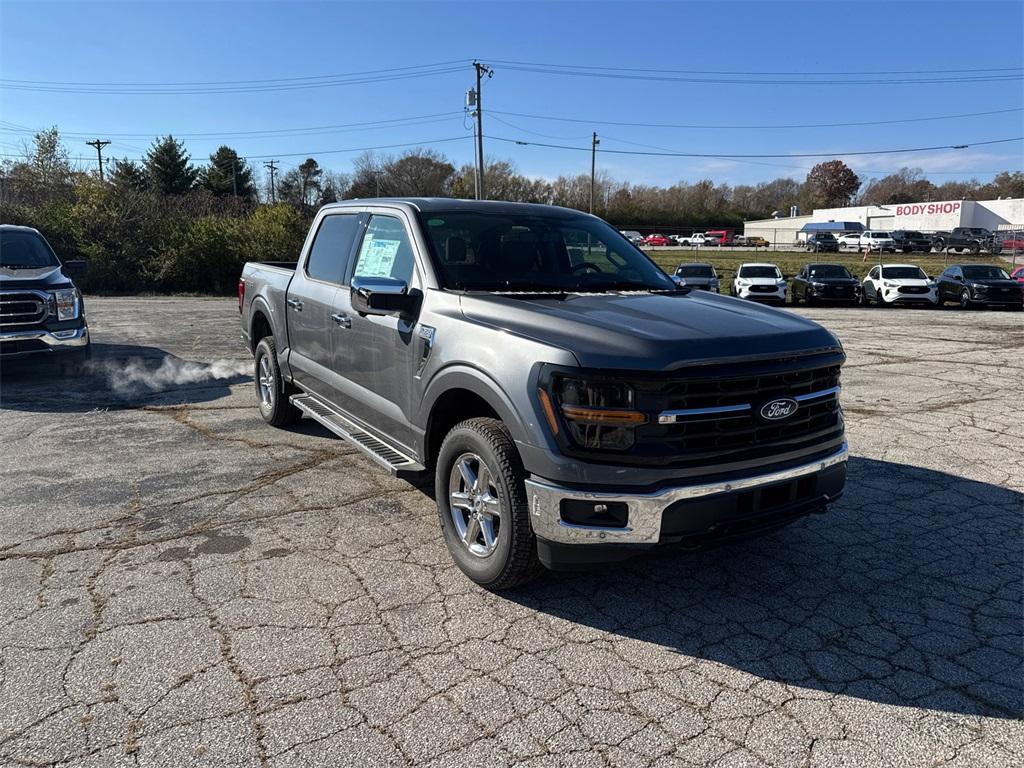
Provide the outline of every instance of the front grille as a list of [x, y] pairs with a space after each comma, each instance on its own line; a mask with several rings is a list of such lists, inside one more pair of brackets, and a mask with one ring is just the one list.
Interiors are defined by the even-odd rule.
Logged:
[[925, 286], [900, 286], [897, 292], [904, 294], [923, 294], [928, 293], [929, 289]]
[[855, 290], [853, 286], [828, 286], [825, 290], [825, 295], [828, 296], [841, 298], [852, 297], [855, 295]]
[[[636, 429], [634, 445], [626, 452], [573, 452], [595, 461], [681, 468], [715, 466], [731, 462], [755, 460], [819, 445], [842, 435], [842, 422], [838, 399], [841, 353], [719, 366], [687, 374], [667, 374], [663, 377], [637, 374], [628, 379], [634, 390], [636, 409], [649, 414], [648, 423]], [[780, 397], [798, 400], [798, 408], [790, 417], [777, 421], [766, 421], [759, 415], [763, 405]], [[689, 412], [732, 407], [726, 412], [694, 413]], [[663, 424], [658, 415], [663, 415], [676, 421]]]
[[8, 328], [39, 324], [47, 317], [49, 310], [47, 299], [42, 295], [31, 292], [2, 292], [0, 296], [0, 328]]
[[753, 285], [749, 287], [750, 292], [769, 293], [773, 293], [777, 292], [777, 287], [770, 285]]
[[45, 351], [49, 349], [48, 345], [40, 339], [30, 339], [28, 340], [4, 341], [0, 341], [0, 355], [4, 355], [20, 353], [35, 352]]

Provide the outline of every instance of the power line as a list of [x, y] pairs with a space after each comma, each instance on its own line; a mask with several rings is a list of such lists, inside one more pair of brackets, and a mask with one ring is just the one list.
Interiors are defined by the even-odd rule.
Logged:
[[628, 71], [611, 71], [579, 68], [575, 69], [566, 68], [558, 69], [544, 65], [528, 66], [505, 64], [503, 69], [528, 73], [595, 78], [672, 83], [777, 86], [784, 85], [818, 86], [823, 85], [908, 85], [1018, 81], [1024, 78], [1024, 74], [973, 75], [954, 77], [897, 78], [893, 77], [865, 79], [805, 79], [791, 80], [768, 78], [683, 77], [663, 74], [654, 74], [647, 71], [636, 72]]
[[434, 63], [356, 72], [281, 78], [215, 81], [198, 81], [160, 82], [156, 81], [142, 82], [113, 82], [107, 81], [93, 82], [22, 80], [6, 78], [0, 78], [0, 82], [6, 82], [24, 84], [47, 85], [129, 87], [198, 86], [220, 86], [268, 84], [342, 78], [348, 77], [392, 73], [413, 70], [465, 64], [464, 58]]
[[[246, 159], [253, 160], [261, 160], [284, 157], [309, 157], [318, 155], [335, 154], [425, 146], [456, 141], [463, 141], [472, 137], [465, 135], [460, 136], [432, 139], [422, 141], [350, 148], [317, 150], [300, 152], [257, 155], [249, 154]], [[0, 153], [0, 157], [22, 157], [22, 155]], [[142, 162], [146, 158], [123, 158], [133, 162]], [[77, 157], [69, 157], [70, 160], [87, 160], [91, 158]]]
[[[895, 154], [960, 149], [1020, 141], [1024, 140], [1024, 136], [1011, 138], [975, 142], [964, 144], [863, 151], [837, 151], [825, 153], [804, 153], [782, 154], [778, 153], [750, 154], [738, 153], [734, 154], [627, 150], [603, 149], [598, 151], [609, 154], [649, 156], [710, 158], [729, 159], [752, 158], [811, 158]], [[567, 145], [561, 145], [519, 140], [505, 137], [489, 136], [493, 140], [520, 145], [580, 151], [590, 151], [587, 147]]]
[[223, 86], [219, 85], [199, 86], [138, 86], [126, 87], [115, 85], [104, 85], [46, 84], [42, 85], [22, 84], [8, 80], [0, 80], [0, 89], [24, 91], [85, 94], [134, 95], [187, 95], [273, 92], [303, 90], [350, 85], [369, 84], [404, 80], [448, 74], [463, 71], [463, 67], [446, 66], [427, 70], [375, 75], [365, 75], [327, 79], [316, 82], [284, 83], [259, 85]]
[[607, 125], [629, 127], [680, 129], [731, 129], [742, 130], [795, 129], [845, 127], [853, 127], [934, 121], [996, 115], [1023, 112], [1024, 108], [1012, 108], [971, 113], [869, 121], [825, 123], [742, 125], [650, 123], [598, 120], [540, 115], [496, 110], [490, 110], [492, 115], [503, 115], [533, 119], [593, 125]]
[[[662, 68], [611, 67], [598, 65], [585, 66], [585, 68], [617, 72], [648, 72], [678, 74], [752, 75], [776, 76], [807, 75], [806, 71], [775, 72], [724, 70], [669, 70]], [[842, 76], [910, 74], [945, 74], [1024, 71], [1024, 67], [1016, 65], [1009, 67], [962, 69], [901, 70], [848, 71], [822, 72], [812, 73], [817, 75]], [[557, 68], [584, 68], [585, 65], [558, 64], [501, 60], [494, 60], [495, 64], [512, 65], [539, 66]]]
[[[424, 115], [341, 124], [303, 127], [241, 131], [201, 132], [184, 133], [172, 132], [176, 137], [184, 139], [233, 139], [249, 137], [260, 138], [294, 135], [314, 135], [318, 133], [329, 133], [351, 128], [370, 128], [407, 127], [444, 121], [438, 118], [447, 118], [463, 115], [462, 110]], [[123, 138], [150, 138], [164, 133], [163, 131], [126, 133], [108, 132], [104, 131], [105, 135]], [[38, 130], [22, 126], [8, 128], [0, 127], [0, 132], [33, 134]], [[70, 138], [93, 135], [98, 131], [61, 131], [61, 135]]]

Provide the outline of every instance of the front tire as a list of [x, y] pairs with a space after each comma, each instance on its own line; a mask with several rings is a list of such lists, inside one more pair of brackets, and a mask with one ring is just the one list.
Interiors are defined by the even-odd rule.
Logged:
[[445, 542], [455, 563], [472, 581], [489, 590], [502, 590], [520, 585], [534, 578], [541, 570], [535, 537], [531, 526], [524, 484], [525, 472], [509, 431], [500, 421], [490, 418], [472, 418], [457, 424], [444, 439], [436, 462], [435, 490], [440, 521]]
[[884, 297], [882, 292], [880, 289], [876, 289], [875, 300], [875, 304], [877, 307], [884, 308], [886, 305]]
[[965, 288], [960, 294], [960, 298], [959, 305], [962, 310], [967, 310], [972, 309], [973, 306], [969, 290]]
[[296, 392], [293, 387], [285, 383], [281, 374], [273, 337], [267, 336], [260, 340], [256, 348], [254, 359], [255, 372], [254, 377], [259, 410], [264, 420], [269, 424], [276, 427], [283, 427], [299, 422], [303, 413], [291, 403], [290, 396]]

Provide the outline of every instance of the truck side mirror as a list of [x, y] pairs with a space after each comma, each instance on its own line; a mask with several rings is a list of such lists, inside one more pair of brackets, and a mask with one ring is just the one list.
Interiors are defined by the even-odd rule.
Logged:
[[414, 307], [415, 299], [409, 293], [407, 284], [404, 280], [388, 277], [354, 277], [351, 284], [350, 297], [352, 308], [361, 315], [386, 315], [407, 313]]
[[62, 271], [69, 277], [76, 277], [85, 275], [88, 270], [88, 262], [84, 260], [69, 260], [62, 263]]

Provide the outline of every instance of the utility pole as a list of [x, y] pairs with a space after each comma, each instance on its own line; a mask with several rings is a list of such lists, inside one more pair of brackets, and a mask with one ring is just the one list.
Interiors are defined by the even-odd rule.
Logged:
[[483, 73], [489, 78], [493, 76], [493, 69], [477, 61], [473, 62], [476, 78], [476, 111], [477, 155], [477, 199], [485, 199], [484, 178], [484, 157], [483, 144], [482, 101], [481, 84]]
[[236, 166], [236, 160], [232, 158], [232, 172], [233, 190], [233, 194], [237, 199], [238, 193], [237, 189]]
[[595, 183], [596, 175], [596, 149], [599, 144], [598, 136], [596, 132], [594, 132], [592, 138], [592, 159], [591, 168], [590, 191], [590, 198], [589, 213], [594, 214]]
[[97, 139], [93, 141], [86, 142], [86, 144], [95, 148], [97, 152], [99, 173], [99, 177], [101, 182], [104, 180], [104, 176], [102, 156], [102, 148], [112, 143], [108, 140], [103, 140]]
[[275, 176], [277, 168], [276, 164], [279, 162], [275, 159], [265, 162], [265, 167], [270, 171], [270, 182], [271, 204], [276, 204], [276, 191]]

